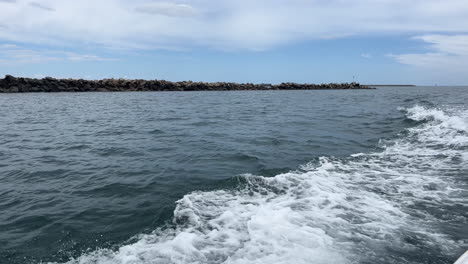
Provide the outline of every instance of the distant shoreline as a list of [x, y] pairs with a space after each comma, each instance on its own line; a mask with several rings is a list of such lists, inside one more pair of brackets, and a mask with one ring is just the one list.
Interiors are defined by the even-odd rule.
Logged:
[[0, 93], [21, 93], [44, 92], [119, 92], [142, 91], [225, 91], [248, 90], [321, 90], [356, 89], [376, 89], [372, 87], [353, 82], [349, 83], [314, 84], [284, 83], [275, 85], [271, 84], [236, 83], [228, 82], [215, 82], [211, 83], [186, 81], [178, 82], [173, 82], [162, 80], [144, 80], [112, 79], [94, 80], [72, 79], [57, 79], [49, 77], [39, 79], [16, 77], [7, 74], [4, 79], [0, 79]]
[[416, 85], [408, 84], [397, 84], [389, 85], [381, 84], [379, 85], [367, 85], [365, 86], [374, 87], [416, 87]]

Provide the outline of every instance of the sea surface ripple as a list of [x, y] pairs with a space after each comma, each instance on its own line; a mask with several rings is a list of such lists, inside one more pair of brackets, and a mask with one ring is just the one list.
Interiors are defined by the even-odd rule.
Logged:
[[0, 263], [67, 263], [74, 264], [103, 263], [453, 263], [468, 247], [468, 87], [384, 87], [377, 90], [349, 91], [268, 91], [29, 94], [5, 94], [0, 96], [0, 256]]

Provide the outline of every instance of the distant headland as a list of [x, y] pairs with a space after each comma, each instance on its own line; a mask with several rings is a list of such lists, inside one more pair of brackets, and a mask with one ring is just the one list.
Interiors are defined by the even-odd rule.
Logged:
[[144, 80], [138, 79], [134, 80], [124, 79], [111, 79], [95, 80], [73, 79], [59, 79], [48, 77], [42, 79], [24, 78], [7, 75], [2, 79], [0, 79], [0, 93], [19, 93], [42, 92], [108, 92], [141, 91], [222, 91], [245, 90], [321, 90], [344, 89], [376, 89], [372, 87], [353, 82], [348, 83], [313, 84], [283, 83], [274, 85], [270, 84], [236, 83], [228, 82], [215, 82], [211, 83], [186, 81], [178, 82], [174, 82], [162, 80]]

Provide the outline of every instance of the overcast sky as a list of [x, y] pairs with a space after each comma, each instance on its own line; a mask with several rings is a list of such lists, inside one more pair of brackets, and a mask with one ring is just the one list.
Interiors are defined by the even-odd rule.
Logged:
[[128, 0], [0, 0], [0, 74], [35, 77], [51, 76], [95, 79], [113, 77], [179, 80], [253, 82], [343, 82], [355, 80], [364, 83], [410, 83], [424, 85], [468, 85], [468, 0], [222, 0], [184, 0], [180, 1]]

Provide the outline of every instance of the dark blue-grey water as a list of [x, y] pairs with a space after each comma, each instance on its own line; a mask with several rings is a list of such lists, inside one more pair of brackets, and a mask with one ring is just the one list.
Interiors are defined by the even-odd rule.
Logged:
[[388, 87], [375, 90], [189, 92], [0, 94], [0, 263], [357, 263], [453, 263], [468, 247], [468, 87]]

